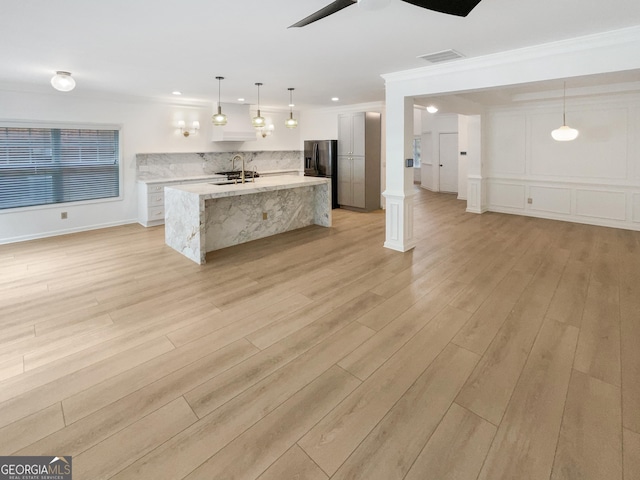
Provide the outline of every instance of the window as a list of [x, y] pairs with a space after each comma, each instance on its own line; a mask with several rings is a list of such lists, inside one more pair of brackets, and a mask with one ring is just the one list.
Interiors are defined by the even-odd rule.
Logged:
[[416, 136], [414, 139], [413, 144], [414, 166], [414, 168], [420, 168], [421, 164], [421, 140], [420, 136]]
[[43, 128], [0, 126], [0, 209], [4, 209], [108, 198], [119, 197], [119, 131], [115, 129]]

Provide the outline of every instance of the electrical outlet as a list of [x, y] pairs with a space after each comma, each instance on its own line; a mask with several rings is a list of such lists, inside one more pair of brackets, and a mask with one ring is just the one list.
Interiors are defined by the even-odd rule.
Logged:
[[263, 215], [263, 220], [267, 220], [268, 216], [267, 212], [263, 212], [262, 217]]
[[533, 202], [533, 200], [530, 196], [527, 201], [528, 204], [532, 204]]
[[67, 212], [61, 212], [60, 217], [62, 219], [67, 219], [68, 217], [68, 216]]

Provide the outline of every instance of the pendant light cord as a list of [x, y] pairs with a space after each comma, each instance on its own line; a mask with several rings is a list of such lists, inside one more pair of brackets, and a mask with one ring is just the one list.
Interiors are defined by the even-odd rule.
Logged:
[[563, 125], [566, 125], [566, 82], [567, 81], [563, 82]]

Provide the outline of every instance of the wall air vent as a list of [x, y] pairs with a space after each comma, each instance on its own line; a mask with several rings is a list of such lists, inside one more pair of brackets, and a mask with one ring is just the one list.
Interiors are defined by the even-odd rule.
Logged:
[[453, 60], [463, 58], [465, 56], [454, 50], [451, 49], [429, 54], [423, 55], [416, 57], [432, 63], [439, 63]]

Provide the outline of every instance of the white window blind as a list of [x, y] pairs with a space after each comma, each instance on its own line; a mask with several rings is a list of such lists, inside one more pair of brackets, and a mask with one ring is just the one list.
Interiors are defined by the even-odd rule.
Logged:
[[119, 197], [119, 130], [112, 130], [65, 128], [0, 127], [0, 209], [4, 209], [115, 197]]

